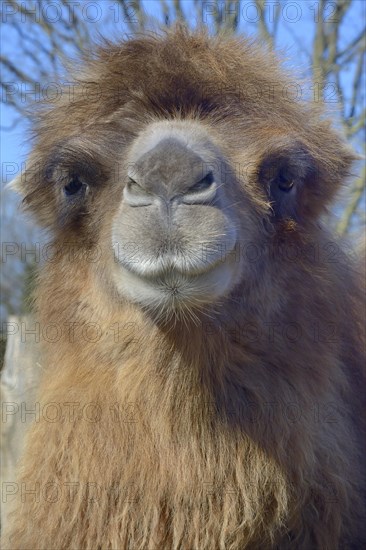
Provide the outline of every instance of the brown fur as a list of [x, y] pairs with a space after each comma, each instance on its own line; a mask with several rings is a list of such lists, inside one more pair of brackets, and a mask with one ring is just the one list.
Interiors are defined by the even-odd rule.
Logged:
[[[318, 220], [349, 172], [353, 156], [321, 117], [320, 106], [287, 101], [280, 90], [289, 81], [272, 55], [240, 38], [213, 39], [178, 28], [161, 37], [147, 36], [114, 46], [107, 45], [88, 63], [72, 102], [66, 97], [39, 115], [36, 127], [37, 142], [31, 159], [32, 167], [24, 181], [25, 203], [51, 231], [59, 253], [57, 261], [46, 263], [40, 278], [37, 306], [40, 325], [75, 326], [75, 338], [69, 327], [57, 343], [44, 343], [44, 376], [39, 395], [41, 404], [59, 403], [63, 419], [53, 422], [42, 420], [32, 428], [20, 471], [20, 480], [30, 486], [40, 483], [41, 499], [17, 497], [13, 518], [4, 539], [4, 549], [183, 549], [187, 550], [292, 548], [313, 549], [360, 548], [366, 540], [363, 526], [362, 415], [361, 390], [365, 349], [361, 285], [354, 265]], [[150, 121], [175, 118], [199, 120], [214, 136], [241, 183], [231, 191], [239, 214], [253, 229], [260, 254], [250, 264], [250, 272], [227, 298], [213, 308], [195, 314], [195, 318], [166, 323], [117, 296], [108, 273], [113, 260], [108, 242], [111, 220], [122, 195], [115, 169], [124, 150]], [[258, 179], [268, 157], [291, 153], [313, 168], [292, 211], [273, 216], [273, 209]], [[75, 162], [72, 147], [65, 145], [72, 136], [94, 167], [95, 187], [84, 212], [65, 213], [47, 173], [57, 162]], [[101, 336], [91, 343], [81, 329], [91, 321], [101, 327]], [[93, 402], [83, 415], [71, 419], [65, 404], [78, 402], [77, 411]], [[45, 488], [47, 483], [57, 483], [61, 490], [53, 500]], [[86, 81], [90, 90], [102, 91], [87, 99], [80, 91]], [[87, 261], [95, 245], [101, 255], [96, 262]], [[74, 499], [63, 487], [77, 481]], [[289, 322], [300, 328], [297, 337], [290, 337]], [[250, 84], [258, 86], [263, 95], [248, 94]], [[70, 260], [71, 242], [77, 256]], [[250, 166], [244, 175], [239, 168]]]

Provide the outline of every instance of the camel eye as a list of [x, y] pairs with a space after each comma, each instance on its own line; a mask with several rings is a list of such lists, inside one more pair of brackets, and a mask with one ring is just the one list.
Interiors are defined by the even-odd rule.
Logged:
[[209, 172], [208, 174], [193, 186], [190, 189], [190, 191], [202, 191], [208, 189], [212, 185], [214, 181], [214, 177], [212, 172]]
[[78, 176], [73, 176], [69, 182], [64, 188], [64, 192], [66, 196], [70, 196], [75, 195], [81, 192], [81, 190], [85, 189], [85, 184], [80, 180]]
[[279, 189], [284, 192], [288, 192], [292, 189], [294, 185], [294, 181], [293, 177], [282, 172], [280, 172], [277, 177], [276, 180]]

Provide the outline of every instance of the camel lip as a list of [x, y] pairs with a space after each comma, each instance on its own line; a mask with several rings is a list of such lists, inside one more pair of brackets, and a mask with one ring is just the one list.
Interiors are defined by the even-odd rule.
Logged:
[[189, 256], [181, 254], [175, 255], [168, 254], [146, 261], [142, 260], [138, 261], [131, 261], [121, 255], [116, 255], [115, 260], [117, 264], [134, 276], [149, 283], [158, 283], [175, 282], [192, 281], [208, 274], [229, 261], [230, 262], [231, 253], [235, 249], [236, 241], [228, 253], [222, 256], [215, 258], [213, 261], [195, 258], [191, 262]]
[[122, 268], [129, 272], [130, 274], [147, 283], [170, 288], [177, 289], [186, 283], [196, 280], [210, 273], [216, 269], [221, 265], [225, 263], [225, 260], [220, 260], [208, 265], [207, 269], [196, 270], [191, 272], [185, 271], [175, 266], [164, 266], [163, 268], [152, 273], [143, 273], [139, 270], [133, 269], [133, 266], [127, 262], [119, 262]]
[[201, 309], [206, 304], [211, 304], [226, 295], [232, 286], [237, 283], [238, 275], [237, 266], [231, 262], [221, 262], [212, 265], [211, 269], [202, 274], [191, 276], [173, 271], [166, 272], [163, 278], [159, 277], [147, 278], [131, 270], [127, 270], [124, 266], [120, 266], [120, 274], [115, 274], [117, 287], [120, 293], [145, 307], [154, 309], [158, 308], [161, 311], [182, 306]]

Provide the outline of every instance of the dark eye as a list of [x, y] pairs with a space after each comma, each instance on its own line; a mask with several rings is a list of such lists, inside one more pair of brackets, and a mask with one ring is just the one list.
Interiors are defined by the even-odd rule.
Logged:
[[212, 172], [209, 172], [208, 174], [193, 186], [190, 189], [190, 191], [202, 191], [209, 188], [213, 183], [214, 181], [214, 177]]
[[85, 184], [80, 180], [78, 176], [73, 176], [70, 180], [68, 184], [64, 187], [64, 192], [66, 196], [76, 195], [78, 193], [83, 189], [85, 188]]
[[278, 187], [281, 191], [288, 192], [291, 190], [294, 185], [294, 180], [292, 176], [290, 175], [286, 175], [283, 171], [282, 173], [281, 170], [276, 179], [276, 182]]

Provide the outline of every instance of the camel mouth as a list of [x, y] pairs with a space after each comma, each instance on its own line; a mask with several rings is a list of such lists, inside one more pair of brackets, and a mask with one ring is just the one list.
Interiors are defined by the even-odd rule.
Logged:
[[199, 266], [190, 264], [188, 268], [188, 261], [183, 266], [181, 262], [175, 262], [171, 259], [158, 260], [156, 264], [150, 263], [141, 267], [141, 264], [134, 264], [123, 260], [118, 262], [122, 269], [146, 284], [162, 288], [165, 291], [178, 295], [181, 289], [187, 285], [202, 280], [216, 272], [219, 272], [221, 267], [230, 262], [227, 257], [215, 261], [203, 263]]
[[165, 253], [156, 257], [151, 256], [147, 258], [132, 258], [123, 254], [115, 255], [115, 260], [117, 264], [132, 274], [148, 282], [154, 282], [159, 281], [163, 282], [177, 281], [178, 284], [181, 280], [194, 279], [207, 274], [228, 261], [236, 246], [236, 240], [227, 254], [213, 258], [205, 257], [198, 257], [197, 253], [191, 257], [187, 254], [179, 253]]
[[239, 275], [239, 266], [230, 257], [223, 260], [210, 264], [206, 270], [199, 273], [187, 273], [172, 267], [156, 273], [143, 273], [139, 270], [133, 269], [132, 265], [119, 264], [114, 277], [115, 284], [120, 294], [146, 307], [157, 308], [167, 310], [175, 310], [181, 306], [200, 307], [213, 303], [228, 293], [238, 281]]

